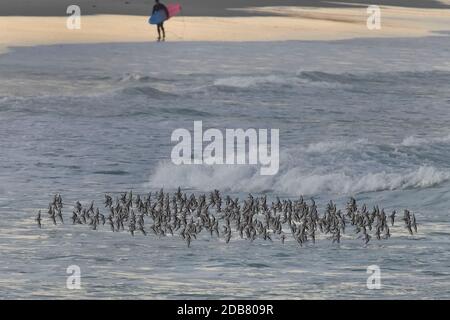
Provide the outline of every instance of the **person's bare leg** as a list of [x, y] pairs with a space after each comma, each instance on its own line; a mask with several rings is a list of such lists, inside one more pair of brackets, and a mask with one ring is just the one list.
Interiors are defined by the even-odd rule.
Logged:
[[161, 26], [159, 23], [157, 26], [158, 37], [158, 41], [161, 40], [161, 31], [160, 28], [161, 30]]
[[165, 40], [165, 31], [163, 23], [161, 23], [161, 27], [163, 36], [163, 40]]

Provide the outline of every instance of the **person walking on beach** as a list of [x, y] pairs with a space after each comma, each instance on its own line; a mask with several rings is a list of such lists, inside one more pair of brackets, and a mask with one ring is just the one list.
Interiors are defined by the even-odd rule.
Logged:
[[[166, 6], [158, 1], [160, 0], [155, 0], [155, 4], [153, 8], [152, 14], [155, 14], [157, 11], [164, 10], [164, 11], [166, 15], [166, 21], [169, 17], [169, 12]], [[162, 32], [162, 40], [165, 40], [165, 36], [164, 21], [161, 22], [157, 24], [158, 40], [159, 42], [161, 39], [161, 30]]]

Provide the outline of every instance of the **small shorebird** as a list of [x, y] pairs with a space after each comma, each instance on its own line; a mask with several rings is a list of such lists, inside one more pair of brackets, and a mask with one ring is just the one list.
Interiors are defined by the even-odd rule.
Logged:
[[394, 226], [396, 211], [394, 210], [390, 216], [391, 226]]
[[[388, 217], [382, 208], [374, 206], [372, 211], [368, 211], [366, 205], [359, 206], [355, 198], [350, 198], [345, 209], [339, 211], [336, 204], [330, 201], [326, 206], [324, 211], [321, 215], [314, 199], [306, 202], [302, 196], [295, 200], [289, 199], [281, 200], [278, 196], [269, 206], [266, 196], [256, 197], [250, 194], [242, 202], [239, 198], [233, 199], [229, 196], [223, 197], [218, 189], [208, 194], [188, 195], [179, 188], [174, 194], [167, 193], [162, 189], [154, 194], [150, 193], [146, 196], [134, 195], [132, 191], [123, 193], [114, 200], [112, 196], [105, 194], [104, 204], [107, 211], [106, 217], [92, 200], [85, 208], [80, 201], [76, 201], [72, 213], [72, 225], [89, 225], [93, 231], [108, 223], [112, 232], [120, 232], [125, 230], [125, 225], [132, 236], [137, 236], [136, 231], [145, 236], [147, 235], [146, 226], [158, 237], [178, 235], [185, 240], [188, 247], [204, 232], [211, 237], [223, 238], [228, 244], [236, 233], [240, 238], [252, 242], [258, 239], [269, 241], [279, 238], [284, 245], [286, 238], [285, 232], [289, 231], [299, 245], [314, 244], [321, 233], [339, 245], [348, 228], [352, 228], [357, 236], [362, 237], [366, 246], [374, 236], [378, 240], [390, 239], [391, 235], [387, 220], [394, 226], [396, 213], [395, 209]], [[47, 214], [56, 226], [56, 217], [64, 224], [62, 209], [63, 203], [61, 194], [56, 194], [49, 206]], [[417, 233], [417, 223], [415, 215], [405, 208], [403, 219], [410, 234]], [[35, 219], [41, 229], [41, 210]]]
[[42, 218], [41, 217], [41, 210], [39, 210], [35, 219], [35, 221], [36, 221], [39, 228], [41, 228], [42, 227], [41, 222]]

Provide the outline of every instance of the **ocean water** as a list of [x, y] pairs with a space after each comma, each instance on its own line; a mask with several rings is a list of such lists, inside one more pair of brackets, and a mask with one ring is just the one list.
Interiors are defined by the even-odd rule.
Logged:
[[[328, 42], [220, 43], [175, 43], [60, 45], [12, 49], [0, 58], [0, 298], [161, 298], [360, 299], [450, 298], [450, 39], [443, 35], [429, 38], [352, 40]], [[342, 208], [350, 196], [371, 207], [377, 204], [388, 210], [409, 208], [417, 217], [420, 231], [411, 237], [400, 224], [392, 229], [392, 239], [380, 241], [373, 240], [365, 247], [361, 239], [349, 237], [337, 245], [326, 239], [301, 247], [289, 236], [284, 244], [259, 240], [252, 243], [234, 236], [230, 243], [206, 237], [195, 240], [189, 249], [179, 237], [131, 236], [127, 233], [112, 233], [106, 226], [97, 231], [69, 224], [54, 226], [45, 216], [42, 229], [37, 228], [34, 218], [39, 209], [45, 210], [54, 193], [61, 193], [65, 204], [64, 213], [67, 221], [76, 199], [86, 204], [93, 200], [102, 208], [103, 194], [132, 190], [137, 193], [159, 190], [174, 191], [179, 185], [187, 192], [202, 193], [217, 188], [223, 193], [244, 199], [249, 194], [296, 199], [300, 195], [315, 198], [321, 213], [330, 199]], [[170, 161], [172, 131], [180, 127], [193, 131], [193, 122], [199, 119], [205, 128], [275, 128], [280, 130], [280, 170], [276, 176], [261, 176], [256, 166], [174, 166]], [[81, 290], [68, 290], [66, 268], [77, 264], [81, 269]], [[368, 265], [380, 266], [382, 289], [367, 290]]]

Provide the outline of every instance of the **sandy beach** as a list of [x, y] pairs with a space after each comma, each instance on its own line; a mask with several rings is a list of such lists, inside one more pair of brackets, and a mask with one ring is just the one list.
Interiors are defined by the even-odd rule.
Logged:
[[[336, 40], [354, 38], [389, 37], [423, 37], [450, 30], [450, 10], [439, 8], [421, 8], [386, 6], [381, 6], [381, 30], [369, 30], [366, 25], [368, 15], [365, 6], [329, 7], [316, 8], [283, 6], [285, 7], [251, 7], [227, 10], [226, 13], [235, 12], [244, 16], [189, 16], [184, 13], [166, 22], [167, 41], [273, 41], [296, 40]], [[81, 15], [81, 30], [67, 30], [65, 16], [0, 16], [0, 51], [10, 46], [29, 46], [47, 44], [78, 43], [141, 42], [155, 41], [156, 29], [147, 23], [148, 16], [144, 15], [112, 14]]]

